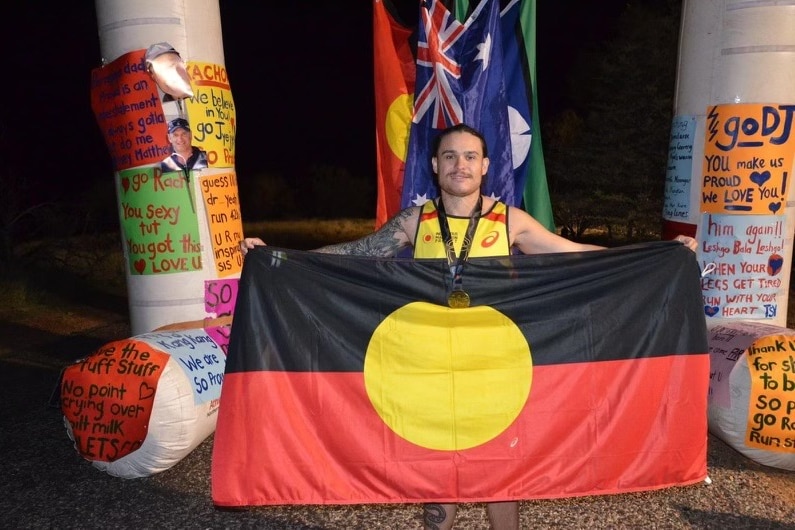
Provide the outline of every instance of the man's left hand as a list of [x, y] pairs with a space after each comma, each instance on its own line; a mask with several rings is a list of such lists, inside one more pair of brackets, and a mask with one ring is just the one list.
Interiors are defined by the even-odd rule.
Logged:
[[673, 240], [679, 241], [692, 251], [696, 252], [698, 248], [698, 244], [697, 240], [691, 237], [683, 235], [679, 235]]

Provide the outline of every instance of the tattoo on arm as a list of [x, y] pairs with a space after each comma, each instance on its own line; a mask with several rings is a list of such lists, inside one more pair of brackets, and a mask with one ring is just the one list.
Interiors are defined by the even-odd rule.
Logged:
[[403, 210], [382, 226], [378, 231], [357, 240], [322, 247], [315, 250], [317, 252], [333, 254], [384, 257], [391, 257], [396, 255], [398, 251], [408, 244], [399, 236], [400, 232], [405, 234], [402, 222], [413, 214], [410, 210]]

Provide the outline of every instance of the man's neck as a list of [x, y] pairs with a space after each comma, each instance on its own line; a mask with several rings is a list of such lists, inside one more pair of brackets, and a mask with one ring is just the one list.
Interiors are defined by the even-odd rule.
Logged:
[[443, 192], [439, 200], [443, 201], [445, 214], [461, 217], [469, 217], [472, 213], [476, 206], [480, 195], [479, 193], [462, 197], [450, 195]]

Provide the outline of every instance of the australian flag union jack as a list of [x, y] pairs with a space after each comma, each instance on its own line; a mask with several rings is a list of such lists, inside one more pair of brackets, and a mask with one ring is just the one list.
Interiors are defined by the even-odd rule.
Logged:
[[413, 120], [411, 126], [403, 186], [401, 206], [406, 207], [420, 204], [439, 195], [434, 183], [430, 160], [432, 140], [441, 129], [460, 123], [466, 123], [482, 132], [487, 141], [490, 163], [484, 193], [516, 206], [521, 204], [523, 188], [515, 186], [512, 162], [511, 139], [505, 84], [503, 77], [503, 40], [501, 34], [499, 0], [488, 0], [481, 2], [464, 23], [457, 21], [440, 0], [425, 0], [421, 2], [418, 33], [416, 79]]

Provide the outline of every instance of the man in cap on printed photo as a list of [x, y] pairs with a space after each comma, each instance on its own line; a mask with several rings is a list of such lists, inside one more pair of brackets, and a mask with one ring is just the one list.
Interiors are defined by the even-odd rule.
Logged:
[[199, 148], [192, 145], [192, 135], [188, 121], [183, 118], [177, 118], [170, 121], [168, 125], [168, 139], [171, 145], [172, 153], [161, 162], [161, 170], [164, 172], [177, 171], [181, 170], [186, 171], [207, 168], [208, 164], [206, 152]]

